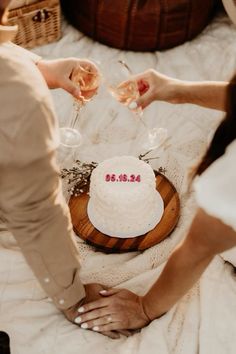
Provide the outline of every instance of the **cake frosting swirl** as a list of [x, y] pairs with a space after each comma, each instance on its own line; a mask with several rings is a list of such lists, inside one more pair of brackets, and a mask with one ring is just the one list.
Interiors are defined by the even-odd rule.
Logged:
[[160, 195], [156, 189], [156, 184], [155, 175], [151, 167], [143, 161], [131, 156], [120, 156], [105, 160], [98, 165], [93, 171], [91, 177], [89, 194], [90, 198], [88, 205], [88, 216], [91, 222], [98, 230], [107, 235], [126, 238], [142, 235], [153, 229], [161, 219], [164, 209], [163, 201]]

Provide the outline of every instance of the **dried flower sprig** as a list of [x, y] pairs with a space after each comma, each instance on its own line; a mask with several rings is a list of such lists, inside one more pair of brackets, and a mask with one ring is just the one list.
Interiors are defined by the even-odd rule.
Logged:
[[[81, 162], [80, 160], [76, 160], [76, 163], [75, 161], [76, 166], [75, 166], [70, 169], [65, 169], [67, 168], [62, 169], [61, 174], [61, 178], [67, 180], [68, 188], [69, 186], [68, 191], [71, 196], [76, 196], [76, 197], [84, 193], [88, 193], [90, 180], [91, 175], [93, 170], [97, 167], [98, 163], [96, 162]], [[154, 159], [158, 159], [158, 157], [154, 158], [149, 158], [145, 157], [151, 152], [149, 151], [144, 154], [140, 154], [138, 158], [143, 161], [147, 163], [149, 163], [149, 161]], [[161, 173], [165, 173], [166, 169], [161, 167], [157, 170]]]
[[75, 164], [78, 166], [75, 166], [70, 169], [62, 169], [61, 174], [61, 178], [63, 179], [67, 179], [67, 182], [69, 187], [68, 191], [71, 195], [78, 196], [83, 193], [88, 192], [89, 185], [91, 174], [94, 169], [98, 164], [99, 163], [94, 162], [86, 163], [79, 161], [81, 160], [76, 160]]
[[[143, 158], [145, 157], [152, 151], [154, 150], [150, 150], [145, 153], [143, 154], [140, 154], [138, 158], [143, 161], [149, 164], [150, 161], [153, 160], [157, 159], [160, 157], [147, 158]], [[158, 172], [165, 174], [168, 171], [165, 168], [161, 167], [159, 167], [158, 170]]]

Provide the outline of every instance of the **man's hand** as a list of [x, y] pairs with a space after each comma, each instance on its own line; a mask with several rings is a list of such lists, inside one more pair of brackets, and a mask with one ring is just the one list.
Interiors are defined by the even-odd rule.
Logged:
[[109, 290], [103, 290], [100, 292], [105, 298], [97, 300], [93, 302], [85, 304], [79, 308], [80, 317], [80, 321], [86, 328], [95, 330], [101, 332], [128, 329], [138, 329], [143, 327], [150, 323], [150, 320], [145, 313], [143, 307], [142, 298], [128, 290], [122, 289], [111, 289]]
[[99, 284], [88, 284], [84, 286], [86, 294], [85, 298], [84, 298], [76, 304], [71, 307], [70, 308], [63, 311], [68, 320], [74, 323], [76, 323], [75, 320], [78, 316], [78, 311], [77, 311], [79, 307], [88, 302], [96, 300], [100, 298], [101, 298], [99, 291], [103, 290], [105, 288]]
[[[73, 76], [82, 68], [83, 68], [87, 71], [93, 75], [99, 76], [99, 72], [97, 66], [92, 62], [88, 60], [84, 60], [75, 58], [65, 58], [67, 59], [45, 60], [40, 60], [37, 65], [45, 80], [47, 84], [50, 89], [61, 88], [68, 92], [77, 99], [81, 100], [82, 96], [79, 83], [72, 81]], [[90, 96], [96, 94], [98, 87], [95, 87], [90, 94]]]
[[[86, 297], [84, 298], [79, 302], [70, 308], [66, 310], [63, 311], [63, 312], [68, 320], [76, 324], [81, 325], [82, 323], [80, 320], [80, 314], [77, 309], [81, 307], [81, 306], [85, 306], [86, 303], [94, 301], [101, 299], [100, 291], [104, 290], [105, 287], [99, 284], [87, 284], [86, 286], [85, 284]], [[120, 338], [120, 334], [127, 336], [131, 334], [129, 331], [122, 331], [122, 330], [117, 332], [109, 331], [100, 331], [103, 335], [107, 336], [113, 339], [118, 339]]]

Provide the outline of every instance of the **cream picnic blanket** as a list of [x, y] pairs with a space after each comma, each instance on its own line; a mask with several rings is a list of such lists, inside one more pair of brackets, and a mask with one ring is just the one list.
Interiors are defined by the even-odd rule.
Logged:
[[[236, 281], [230, 265], [226, 264], [220, 256], [216, 257], [200, 281], [167, 315], [153, 322], [139, 333], [127, 339], [111, 340], [99, 334], [80, 329], [67, 321], [49, 300], [39, 285], [11, 236], [3, 229], [0, 233], [0, 330], [4, 330], [10, 334], [12, 354], [111, 354], [171, 354], [210, 354], [234, 354], [236, 350]], [[150, 127], [159, 126], [167, 128], [170, 138], [165, 150], [153, 152], [153, 156], [160, 154], [160, 158], [153, 163], [153, 167], [165, 167], [167, 176], [175, 185], [181, 197], [181, 217], [177, 227], [170, 237], [158, 245], [142, 253], [128, 253], [120, 255], [106, 255], [95, 250], [78, 239], [78, 246], [81, 254], [82, 264], [81, 276], [84, 282], [98, 282], [110, 286], [126, 287], [140, 294], [145, 293], [160, 273], [170, 253], [175, 246], [185, 235], [196, 208], [192, 191], [188, 191], [188, 181], [187, 177], [189, 169], [201, 156], [217, 124], [222, 117], [221, 113], [189, 105], [174, 106], [162, 103], [156, 103], [146, 110], [144, 117]], [[138, 73], [151, 66], [164, 73], [180, 79], [195, 80], [220, 80], [229, 79], [236, 69], [236, 29], [226, 17], [222, 16], [215, 19], [198, 38], [181, 46], [165, 52], [147, 53], [122, 52], [94, 42], [64, 23], [63, 38], [57, 43], [38, 48], [37, 53], [48, 58], [68, 56], [85, 57], [101, 61], [120, 56]], [[126, 154], [137, 155], [140, 151], [139, 137], [136, 132], [141, 127], [126, 113], [117, 116], [116, 108], [110, 97], [100, 94], [84, 111], [79, 122], [79, 126], [84, 136], [86, 143], [79, 153], [80, 159], [100, 161], [110, 156]], [[61, 124], [65, 123], [71, 113], [71, 97], [56, 90], [53, 94], [58, 115]]]

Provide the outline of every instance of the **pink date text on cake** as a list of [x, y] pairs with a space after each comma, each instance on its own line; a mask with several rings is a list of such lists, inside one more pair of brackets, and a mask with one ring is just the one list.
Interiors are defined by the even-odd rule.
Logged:
[[141, 182], [141, 176], [139, 175], [135, 176], [137, 175], [132, 174], [129, 176], [126, 174], [121, 174], [118, 176], [115, 174], [106, 174], [105, 177], [105, 181], [108, 182]]

